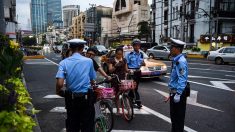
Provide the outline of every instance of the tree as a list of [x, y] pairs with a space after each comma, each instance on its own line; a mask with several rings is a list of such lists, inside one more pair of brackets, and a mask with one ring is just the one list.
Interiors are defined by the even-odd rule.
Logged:
[[151, 37], [151, 30], [148, 22], [146, 21], [142, 21], [140, 22], [139, 22], [137, 26], [138, 26], [138, 33], [140, 38], [141, 38], [145, 37], [147, 42], [150, 35]]
[[36, 42], [36, 37], [35, 36], [31, 37], [27, 36], [28, 37], [24, 37], [23, 40], [23, 44], [26, 45], [30, 46], [31, 45], [35, 45], [37, 41]]

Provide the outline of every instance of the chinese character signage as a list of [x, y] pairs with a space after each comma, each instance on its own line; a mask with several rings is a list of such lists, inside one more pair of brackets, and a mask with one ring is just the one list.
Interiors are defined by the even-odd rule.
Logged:
[[226, 43], [235, 43], [235, 35], [231, 35], [223, 34], [222, 35], [218, 35], [216, 38], [216, 36], [212, 36], [212, 37], [209, 35], [201, 35], [200, 38], [200, 43], [210, 43], [210, 39], [213, 41], [211, 42], [216, 42], [221, 43], [219, 42]]

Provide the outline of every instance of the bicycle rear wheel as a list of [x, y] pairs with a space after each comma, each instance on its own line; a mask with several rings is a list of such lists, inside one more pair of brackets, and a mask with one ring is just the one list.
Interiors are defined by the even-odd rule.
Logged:
[[100, 105], [101, 112], [103, 115], [105, 120], [106, 126], [106, 131], [109, 132], [112, 130], [114, 123], [113, 113], [112, 108], [108, 102], [102, 101], [101, 100]]
[[96, 119], [95, 124], [95, 132], [107, 132], [106, 129], [105, 121], [104, 117], [100, 117]]
[[127, 121], [131, 121], [133, 118], [134, 113], [132, 101], [128, 95], [124, 94], [122, 94], [121, 102], [122, 112], [124, 117]]

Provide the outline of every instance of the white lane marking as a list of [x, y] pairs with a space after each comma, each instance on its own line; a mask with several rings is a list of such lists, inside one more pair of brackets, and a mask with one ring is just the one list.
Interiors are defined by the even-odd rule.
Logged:
[[131, 130], [113, 130], [110, 132], [167, 132], [165, 131], [145, 131]]
[[[165, 131], [145, 131], [131, 130], [113, 130], [110, 132], [167, 132]], [[66, 128], [64, 128], [59, 132], [66, 132]]]
[[51, 108], [50, 112], [61, 113], [66, 113], [66, 111], [65, 107], [56, 107], [52, 109]]
[[58, 66], [59, 64], [56, 63], [52, 61], [47, 58], [45, 58], [45, 59], [54, 64]]
[[51, 58], [54, 60], [59, 60], [56, 58]]
[[[51, 108], [50, 112], [61, 113], [66, 113], [66, 111], [65, 107], [56, 107], [52, 109]], [[134, 108], [134, 114], [147, 115], [151, 114], [150, 113], [146, 111], [145, 111], [142, 109], [140, 109]], [[117, 113], [117, 109], [115, 108], [113, 108], [113, 113]], [[122, 111], [120, 108], [120, 113]]]
[[[197, 102], [197, 97], [198, 91], [195, 91], [191, 90], [190, 97], [187, 98], [187, 104], [196, 106], [204, 108], [213, 110], [221, 112], [225, 112], [223, 111], [218, 109], [205, 105], [198, 103]], [[168, 97], [169, 95], [169, 93], [154, 89], [154, 90], [160, 94], [165, 97]]]
[[235, 80], [231, 80], [229, 81], [211, 81], [209, 82], [215, 86], [219, 87], [226, 90], [235, 91], [224, 84], [225, 83], [235, 83]]
[[25, 64], [32, 65], [52, 65], [52, 63], [50, 62], [42, 62], [44, 61], [40, 62], [32, 62], [26, 61], [28, 62], [24, 62]]
[[198, 68], [188, 68], [191, 69], [202, 70], [207, 71], [211, 71], [222, 72], [235, 73], [235, 71], [225, 70], [212, 69], [208, 69]]
[[[190, 68], [189, 66], [189, 69], [192, 69], [204, 71], [211, 71], [222, 72], [235, 73], [235, 71], [225, 70], [212, 69], [198, 68]], [[166, 66], [170, 68], [172, 67], [170, 66]]]
[[[146, 111], [145, 111], [142, 109], [140, 109], [134, 108], [134, 114], [138, 114], [149, 115], [150, 113]], [[117, 108], [113, 108], [113, 113], [117, 113]], [[122, 113], [122, 109], [120, 108], [119, 107], [119, 112]]]
[[[144, 106], [141, 108], [148, 112], [166, 121], [167, 122], [171, 123], [171, 122], [170, 118], [160, 113], [149, 108], [145, 106]], [[197, 132], [197, 131], [190, 128], [186, 126], [184, 126], [184, 130], [190, 132]]]
[[232, 80], [230, 79], [215, 78], [211, 77], [199, 76], [188, 75], [189, 78], [202, 78], [211, 79], [224, 80]]
[[[188, 79], [188, 83], [189, 82], [196, 84], [205, 86], [219, 89], [230, 91], [234, 92], [235, 90], [233, 90], [230, 88], [228, 88], [217, 86], [206, 84], [193, 81], [189, 81]], [[168, 78], [170, 77], [168, 76], [164, 76]]]
[[224, 75], [230, 77], [235, 77], [234, 75]]
[[63, 97], [56, 95], [46, 95], [48, 96], [44, 96], [43, 98], [47, 98], [49, 99], [56, 98], [54, 99], [59, 98], [63, 98]]

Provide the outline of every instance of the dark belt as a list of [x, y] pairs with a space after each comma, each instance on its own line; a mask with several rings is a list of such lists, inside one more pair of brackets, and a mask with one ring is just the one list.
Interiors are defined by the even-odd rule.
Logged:
[[83, 92], [77, 93], [69, 91], [68, 91], [68, 95], [71, 96], [72, 99], [79, 98], [83, 98], [88, 99], [88, 93], [81, 93]]

